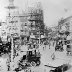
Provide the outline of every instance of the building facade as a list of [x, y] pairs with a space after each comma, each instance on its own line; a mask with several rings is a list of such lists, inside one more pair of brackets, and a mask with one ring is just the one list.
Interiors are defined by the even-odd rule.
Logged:
[[58, 26], [59, 28], [59, 34], [61, 38], [62, 36], [63, 43], [66, 44], [66, 49], [68, 54], [69, 52], [72, 56], [72, 16], [68, 17], [64, 19], [61, 19]]
[[29, 16], [28, 21], [29, 19], [30, 31], [30, 35], [34, 35], [36, 39], [37, 36], [39, 39], [39, 35], [44, 35], [44, 25], [43, 14], [43, 10], [39, 8], [40, 9], [36, 8], [30, 8], [30, 10], [28, 12]]
[[21, 38], [25, 41], [29, 41], [30, 31], [28, 18], [28, 14], [25, 12], [23, 12], [23, 13], [19, 15], [20, 23], [20, 34]]

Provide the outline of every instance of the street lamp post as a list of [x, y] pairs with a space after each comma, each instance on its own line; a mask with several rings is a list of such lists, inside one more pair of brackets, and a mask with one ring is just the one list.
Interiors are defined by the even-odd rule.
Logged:
[[39, 48], [40, 46], [40, 29], [39, 31]]
[[[14, 61], [13, 57], [14, 59], [14, 48], [13, 37], [13, 33], [11, 33], [11, 69], [13, 72]], [[13, 19], [15, 16], [12, 17], [12, 22], [11, 20], [12, 26], [14, 22]]]
[[14, 50], [13, 47], [14, 49], [13, 42], [13, 37], [11, 35], [11, 69], [13, 72], [13, 68], [14, 62], [13, 63], [14, 59], [13, 61]]

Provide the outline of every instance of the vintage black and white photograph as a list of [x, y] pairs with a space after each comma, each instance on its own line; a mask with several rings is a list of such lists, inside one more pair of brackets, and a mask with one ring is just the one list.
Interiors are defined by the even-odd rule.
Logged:
[[0, 0], [0, 72], [72, 72], [72, 0]]

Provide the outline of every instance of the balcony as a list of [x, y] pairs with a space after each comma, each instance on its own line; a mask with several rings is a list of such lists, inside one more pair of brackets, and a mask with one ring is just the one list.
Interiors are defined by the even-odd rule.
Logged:
[[30, 16], [29, 19], [29, 21], [40, 21], [38, 20], [43, 21], [43, 17], [41, 16]]

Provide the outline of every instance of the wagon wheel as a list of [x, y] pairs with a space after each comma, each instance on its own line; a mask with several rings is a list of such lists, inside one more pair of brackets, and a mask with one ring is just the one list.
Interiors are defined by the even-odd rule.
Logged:
[[40, 61], [37, 61], [37, 65], [40, 65]]
[[31, 66], [36, 66], [36, 64], [33, 60], [31, 63]]

